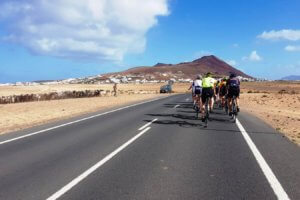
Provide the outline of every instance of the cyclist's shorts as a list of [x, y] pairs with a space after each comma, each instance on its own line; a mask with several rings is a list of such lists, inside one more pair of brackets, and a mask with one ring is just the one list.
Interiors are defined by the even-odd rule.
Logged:
[[240, 88], [238, 87], [230, 87], [228, 90], [228, 98], [232, 98], [234, 96], [239, 97], [240, 92]]
[[192, 95], [194, 98], [195, 94], [195, 87], [193, 85], [192, 90]]
[[225, 86], [223, 86], [220, 88], [219, 95], [223, 97], [224, 96], [226, 95], [227, 91]]
[[201, 95], [202, 91], [202, 88], [201, 87], [197, 87], [196, 85], [195, 90], [195, 95]]
[[202, 92], [201, 98], [203, 103], [205, 103], [205, 102], [208, 97], [212, 98], [214, 94], [213, 88], [204, 88], [203, 87]]
[[215, 89], [216, 94], [219, 94], [219, 88], [218, 85]]

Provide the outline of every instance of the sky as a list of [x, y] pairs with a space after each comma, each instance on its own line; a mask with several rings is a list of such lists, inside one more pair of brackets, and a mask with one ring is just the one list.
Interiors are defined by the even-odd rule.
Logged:
[[0, 83], [23, 81], [46, 80], [55, 80], [76, 77], [81, 77], [119, 71], [138, 66], [152, 66], [159, 62], [176, 64], [180, 62], [191, 61], [200, 57], [213, 54], [251, 76], [270, 79], [278, 79], [290, 75], [300, 75], [300, 0], [294, 0], [285, 1], [279, 0], [148, 0], [76, 0], [0, 0]]

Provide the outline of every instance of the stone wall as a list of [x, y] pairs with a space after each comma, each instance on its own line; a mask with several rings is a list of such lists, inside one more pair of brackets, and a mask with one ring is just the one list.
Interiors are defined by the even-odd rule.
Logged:
[[[0, 97], [0, 104], [23, 103], [21, 102], [24, 102], [43, 101], [56, 100], [62, 99], [79, 98], [96, 97], [107, 96], [111, 96], [115, 93], [114, 92], [109, 90], [86, 90], [82, 91], [71, 91], [55, 92], [40, 94], [30, 94], [18, 95], [4, 96]], [[122, 95], [123, 94], [131, 95], [132, 94], [154, 94], [159, 92], [157, 91], [147, 91], [141, 90], [137, 91], [131, 90], [118, 90], [118, 94]]]

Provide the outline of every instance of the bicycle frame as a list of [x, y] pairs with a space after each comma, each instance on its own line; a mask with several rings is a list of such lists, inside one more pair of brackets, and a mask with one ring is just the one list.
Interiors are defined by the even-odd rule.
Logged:
[[205, 127], [207, 127], [209, 116], [209, 108], [208, 104], [209, 104], [211, 98], [209, 96], [206, 98], [205, 105], [205, 119], [204, 124], [205, 122]]
[[232, 116], [234, 123], [236, 121], [237, 113], [236, 98], [236, 96], [233, 96], [232, 101]]

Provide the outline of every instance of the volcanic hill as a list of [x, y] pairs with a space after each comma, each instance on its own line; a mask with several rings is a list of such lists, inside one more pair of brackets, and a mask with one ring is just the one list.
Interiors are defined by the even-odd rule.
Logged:
[[233, 72], [240, 76], [247, 78], [251, 78], [252, 77], [235, 68], [230, 65], [229, 64], [213, 55], [208, 56], [204, 56], [191, 62], [185, 62], [177, 64], [170, 64], [158, 63], [153, 66], [147, 66], [135, 67], [122, 72], [106, 74], [107, 75], [119, 75], [126, 76], [130, 75], [132, 76], [136, 76], [153, 77], [150, 79], [163, 80], [167, 80], [171, 78], [179, 78], [186, 79], [188, 78], [193, 79], [198, 74], [204, 74], [208, 72], [212, 72], [216, 77], [228, 76], [232, 72]]

